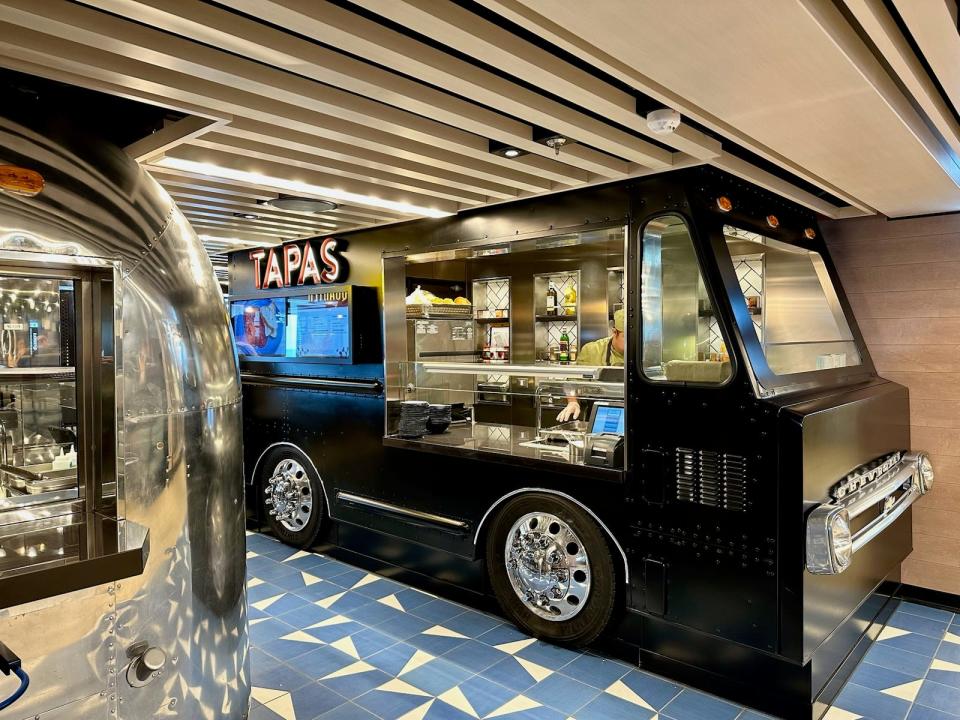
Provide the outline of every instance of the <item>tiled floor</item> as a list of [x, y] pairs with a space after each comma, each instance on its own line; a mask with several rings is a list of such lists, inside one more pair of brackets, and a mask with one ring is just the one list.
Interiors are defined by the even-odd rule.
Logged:
[[[248, 537], [249, 606], [253, 692], [252, 720], [461, 720], [502, 717], [511, 720], [758, 720], [763, 715], [590, 652], [575, 652], [531, 639], [504, 621], [325, 557], [292, 549], [265, 536], [251, 533]], [[960, 720], [960, 618], [948, 612], [912, 604], [903, 604], [828, 713], [829, 720]]]

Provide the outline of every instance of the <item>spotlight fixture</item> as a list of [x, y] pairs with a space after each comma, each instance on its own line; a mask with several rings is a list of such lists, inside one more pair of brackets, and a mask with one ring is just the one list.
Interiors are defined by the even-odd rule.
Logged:
[[492, 140], [489, 140], [489, 152], [493, 154], [512, 159], [528, 154], [526, 151], [511, 145], [509, 145]]
[[558, 157], [562, 148], [575, 143], [576, 141], [560, 133], [540, 128], [535, 128], [533, 135], [534, 140], [545, 145], [554, 150]]
[[259, 215], [251, 213], [243, 212], [236, 212], [232, 214], [239, 218], [249, 220], [254, 220], [259, 219]]
[[283, 210], [316, 214], [331, 211], [339, 208], [338, 204], [331, 201], [307, 197], [285, 195], [281, 195], [274, 199], [261, 201], [259, 203]]

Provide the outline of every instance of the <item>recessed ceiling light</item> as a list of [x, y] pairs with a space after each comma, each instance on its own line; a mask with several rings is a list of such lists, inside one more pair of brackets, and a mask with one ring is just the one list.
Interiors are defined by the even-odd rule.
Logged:
[[240, 218], [248, 220], [254, 220], [259, 219], [259, 215], [251, 213], [239, 212], [235, 212], [237, 213], [233, 213], [234, 216]]
[[154, 165], [192, 172], [213, 177], [218, 177], [244, 183], [269, 187], [305, 195], [314, 195], [333, 198], [348, 203], [391, 210], [401, 213], [436, 218], [448, 217], [454, 213], [433, 208], [380, 198], [312, 184], [223, 167], [212, 164], [166, 156], [153, 163]]
[[280, 195], [278, 198], [260, 201], [261, 204], [277, 208], [282, 210], [311, 213], [319, 213], [328, 212], [336, 209], [340, 206], [331, 201], [307, 197], [302, 197], [287, 195]]
[[513, 146], [491, 140], [489, 142], [489, 152], [493, 154], [512, 159], [517, 158], [528, 153], [527, 151]]

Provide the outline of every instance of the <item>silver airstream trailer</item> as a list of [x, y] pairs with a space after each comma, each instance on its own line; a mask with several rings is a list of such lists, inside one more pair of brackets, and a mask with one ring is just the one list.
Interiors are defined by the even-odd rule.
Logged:
[[[17, 656], [31, 682], [25, 694], [0, 712], [0, 719], [246, 718], [249, 703], [240, 394], [234, 347], [218, 284], [200, 241], [163, 189], [120, 150], [88, 141], [55, 142], [0, 116], [0, 537], [0, 644], [0, 670], [12, 670]], [[17, 690], [19, 677], [0, 675], [0, 708]]]

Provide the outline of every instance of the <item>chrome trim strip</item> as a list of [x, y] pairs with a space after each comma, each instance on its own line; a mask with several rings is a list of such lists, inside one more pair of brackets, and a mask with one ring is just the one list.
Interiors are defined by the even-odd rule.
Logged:
[[258, 458], [253, 468], [248, 485], [252, 485], [260, 463], [265, 455], [272, 449], [278, 446], [289, 446], [295, 448], [307, 459], [320, 481], [326, 505], [326, 509], [329, 517], [334, 520], [332, 510], [323, 478], [316, 467], [311, 457], [300, 447], [290, 442], [283, 441], [271, 444], [264, 450]]
[[575, 498], [563, 492], [544, 488], [523, 488], [511, 492], [504, 495], [494, 502], [484, 514], [477, 528], [474, 538], [474, 546], [476, 547], [482, 527], [490, 514], [500, 505], [509, 498], [524, 493], [541, 492], [564, 498], [576, 504], [589, 514], [598, 524], [614, 544], [622, 557], [625, 575], [625, 583], [629, 586], [630, 572], [626, 554], [618, 540], [606, 525], [591, 509]]
[[460, 529], [468, 528], [468, 523], [434, 514], [411, 509], [385, 502], [340, 491], [336, 494], [338, 501], [356, 504], [388, 511], [438, 524], [446, 525]]
[[303, 377], [282, 375], [274, 376], [267, 376], [254, 373], [241, 373], [240, 375], [242, 382], [256, 385], [271, 386], [283, 386], [324, 389], [325, 388], [334, 390], [357, 389], [375, 391], [379, 392], [383, 385], [377, 380], [368, 380]]

